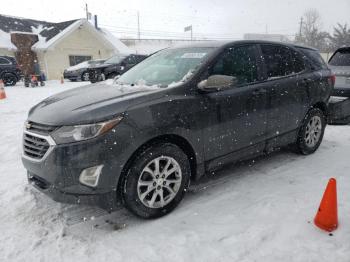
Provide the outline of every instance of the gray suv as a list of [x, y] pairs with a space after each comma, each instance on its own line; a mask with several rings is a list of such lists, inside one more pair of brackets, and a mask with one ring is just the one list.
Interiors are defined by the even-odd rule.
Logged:
[[292, 145], [298, 153], [306, 155], [315, 152], [321, 144], [327, 122], [328, 102], [334, 84], [330, 69], [324, 64], [319, 66], [311, 56], [319, 56], [317, 50], [291, 45], [260, 41], [239, 41], [227, 43], [209, 42], [183, 47], [171, 48], [158, 52], [131, 68], [112, 83], [105, 82], [74, 89], [49, 97], [32, 108], [29, 112], [23, 139], [23, 163], [28, 172], [28, 180], [37, 188], [57, 201], [96, 205], [111, 210], [120, 202], [136, 215], [146, 218], [159, 217], [171, 212], [181, 201], [191, 181], [197, 180], [206, 173], [243, 158], [250, 158], [283, 146]]
[[335, 88], [333, 94], [333, 95], [338, 96], [343, 96], [350, 97], [350, 47], [343, 47], [336, 50], [336, 51], [332, 56], [329, 61], [329, 66], [335, 75]]

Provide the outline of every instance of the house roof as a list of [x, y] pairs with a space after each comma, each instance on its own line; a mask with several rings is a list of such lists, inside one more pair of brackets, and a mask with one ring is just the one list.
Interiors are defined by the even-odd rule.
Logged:
[[44, 38], [47, 42], [54, 37], [59, 34], [65, 29], [78, 20], [73, 20], [57, 23], [48, 22], [44, 21], [15, 17], [0, 14], [0, 30], [6, 33], [16, 32], [37, 34]]
[[96, 33], [100, 38], [103, 41], [112, 49], [118, 50], [121, 53], [130, 53], [129, 48], [118, 39], [111, 34], [107, 29], [100, 29], [96, 30], [86, 19], [79, 19], [56, 23], [30, 19], [9, 16], [0, 14], [0, 47], [16, 50], [17, 49], [11, 42], [10, 34], [15, 32], [35, 34], [38, 35], [39, 41], [33, 45], [32, 50], [44, 50], [51, 47], [82, 25], [86, 25], [90, 28], [92, 32]]

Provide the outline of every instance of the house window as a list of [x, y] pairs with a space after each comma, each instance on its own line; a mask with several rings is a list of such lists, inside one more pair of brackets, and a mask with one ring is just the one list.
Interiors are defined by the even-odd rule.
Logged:
[[75, 55], [71, 55], [70, 54], [69, 59], [70, 66], [72, 66], [76, 65], [85, 61], [92, 60], [92, 56], [83, 56]]

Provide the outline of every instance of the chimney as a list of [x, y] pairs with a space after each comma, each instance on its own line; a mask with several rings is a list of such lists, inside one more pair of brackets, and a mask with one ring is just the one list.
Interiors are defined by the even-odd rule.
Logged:
[[94, 15], [94, 19], [95, 27], [98, 31], [99, 28], [98, 27], [98, 20], [97, 15]]

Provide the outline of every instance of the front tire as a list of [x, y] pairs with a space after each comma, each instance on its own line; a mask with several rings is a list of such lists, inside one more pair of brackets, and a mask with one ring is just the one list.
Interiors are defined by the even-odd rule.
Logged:
[[314, 153], [319, 147], [323, 139], [325, 129], [326, 125], [326, 118], [322, 110], [317, 108], [313, 108], [308, 112], [300, 129], [297, 140], [296, 145], [297, 152], [304, 155], [308, 155]]
[[143, 218], [155, 218], [163, 216], [171, 212], [180, 203], [184, 196], [185, 192], [189, 185], [191, 171], [189, 161], [187, 156], [178, 146], [168, 143], [151, 146], [138, 155], [131, 164], [129, 169], [123, 181], [122, 195], [126, 208], [136, 215]]
[[89, 73], [90, 72], [86, 71], [82, 73], [81, 78], [82, 81], [89, 81], [90, 76], [89, 78]]
[[3, 81], [5, 86], [15, 86], [17, 82], [17, 78], [14, 74], [10, 73], [5, 73], [2, 77]]

